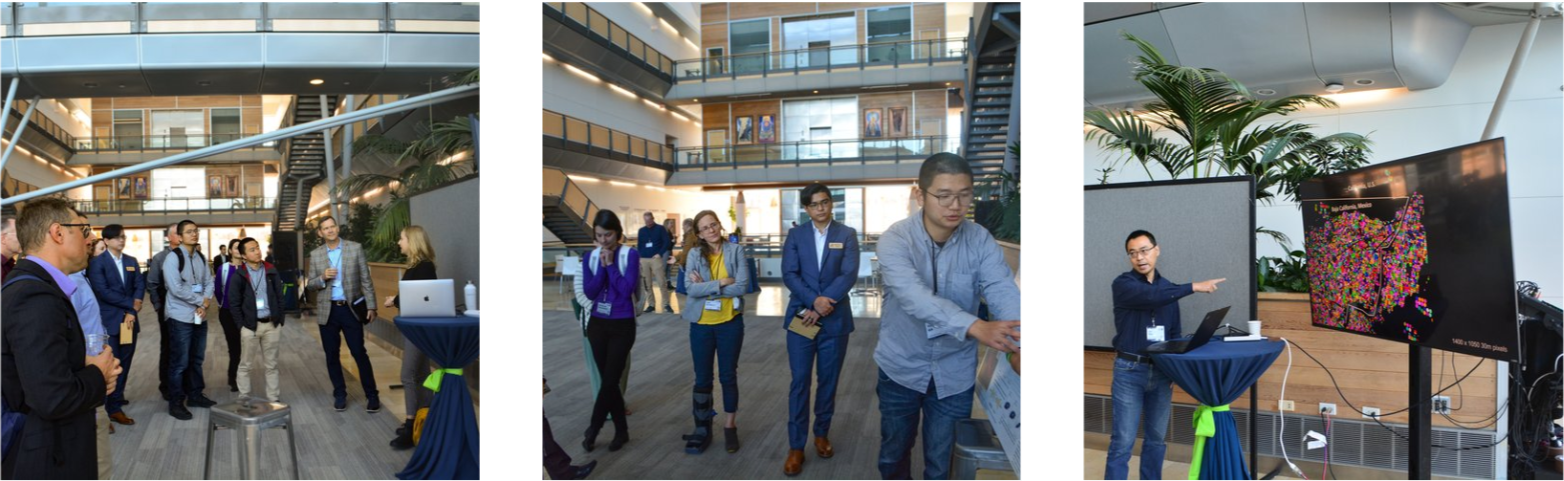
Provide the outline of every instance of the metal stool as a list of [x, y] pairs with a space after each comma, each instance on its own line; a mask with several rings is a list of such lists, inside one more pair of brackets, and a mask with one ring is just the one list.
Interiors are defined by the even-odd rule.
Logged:
[[209, 422], [206, 444], [206, 455], [203, 479], [211, 479], [211, 464], [214, 445], [214, 431], [224, 428], [238, 430], [236, 452], [241, 479], [260, 479], [260, 431], [279, 426], [287, 431], [290, 457], [292, 464], [293, 479], [300, 479], [298, 458], [290, 407], [286, 404], [278, 402], [256, 402], [246, 398], [238, 401], [214, 406], [210, 408]]
[[957, 422], [955, 432], [956, 440], [952, 456], [952, 479], [975, 479], [977, 469], [987, 469], [1006, 472], [1013, 472], [1009, 459], [995, 436], [989, 420], [983, 419], [965, 419]]

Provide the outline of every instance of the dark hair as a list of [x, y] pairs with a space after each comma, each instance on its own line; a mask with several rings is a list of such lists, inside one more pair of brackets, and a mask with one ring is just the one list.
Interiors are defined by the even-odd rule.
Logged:
[[1134, 230], [1125, 240], [1126, 247], [1129, 242], [1137, 238], [1142, 237], [1148, 238], [1153, 246], [1158, 245], [1154, 235], [1148, 231], [1144, 230]]
[[123, 233], [123, 226], [120, 224], [109, 224], [102, 229], [101, 234], [103, 239], [112, 239], [120, 237]]
[[800, 204], [807, 207], [812, 201], [815, 194], [824, 193], [831, 198], [831, 194], [829, 188], [822, 184], [817, 182], [808, 185], [803, 188], [800, 193]]
[[611, 210], [604, 209], [598, 211], [594, 219], [593, 224], [593, 228], [601, 228], [615, 232], [619, 240], [622, 241], [624, 237], [623, 227], [618, 216]]
[[920, 167], [917, 183], [920, 190], [926, 190], [937, 175], [946, 174], [955, 174], [964, 175], [971, 179], [975, 177], [968, 161], [959, 155], [948, 153], [937, 153], [927, 158]]
[[339, 223], [334, 219], [334, 216], [326, 215], [316, 222], [316, 229], [317, 231], [322, 228], [322, 225], [325, 221], [330, 220], [334, 223], [334, 225]]
[[54, 224], [66, 224], [73, 223], [76, 217], [82, 215], [64, 198], [51, 196], [32, 201], [22, 210], [16, 224], [19, 242], [24, 252], [33, 253], [42, 248], [46, 241], [50, 228]]
[[230, 240], [230, 241], [226, 247], [231, 256], [234, 248], [241, 245], [242, 239], [236, 239], [238, 238]]
[[177, 225], [176, 232], [182, 236], [184, 232], [183, 233], [185, 225], [198, 225], [194, 221], [186, 219], [181, 221]]
[[259, 249], [258, 241], [251, 237], [247, 237], [233, 242], [237, 242], [241, 252], [240, 256], [242, 257], [245, 250], [245, 246], [250, 243], [255, 243]]

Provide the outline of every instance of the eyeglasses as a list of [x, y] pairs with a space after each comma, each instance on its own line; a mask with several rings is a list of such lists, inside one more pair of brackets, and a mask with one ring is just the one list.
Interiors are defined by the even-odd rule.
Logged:
[[806, 209], [814, 210], [815, 209], [829, 207], [833, 204], [833, 199], [827, 199], [821, 201], [805, 204]]
[[73, 223], [71, 224], [58, 224], [62, 227], [81, 227], [81, 233], [84, 238], [91, 238], [91, 223]]
[[1140, 257], [1144, 257], [1149, 256], [1150, 252], [1154, 250], [1158, 246], [1151, 246], [1140, 249], [1128, 251], [1128, 256], [1132, 259]]
[[197, 229], [192, 229], [181, 233], [181, 235], [198, 235], [200, 231]]
[[720, 224], [714, 223], [701, 227], [697, 228], [702, 232], [711, 231], [715, 232], [720, 230]]
[[963, 205], [970, 205], [974, 199], [972, 191], [963, 191], [958, 193], [948, 194], [928, 194], [936, 199], [939, 206], [944, 207], [951, 207], [954, 203], [959, 201]]

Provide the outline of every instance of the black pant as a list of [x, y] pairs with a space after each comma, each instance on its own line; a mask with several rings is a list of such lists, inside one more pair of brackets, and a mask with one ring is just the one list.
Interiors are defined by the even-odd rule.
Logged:
[[219, 308], [219, 319], [228, 349], [228, 357], [227, 382], [230, 387], [237, 387], [236, 378], [242, 351], [239, 327], [233, 318], [229, 310], [225, 308]]
[[574, 479], [575, 474], [571, 468], [572, 459], [554, 439], [548, 420], [545, 415], [543, 422], [543, 434], [544, 466], [551, 479]]
[[160, 334], [160, 339], [158, 369], [158, 374], [159, 382], [158, 389], [161, 395], [166, 399], [170, 398], [171, 394], [168, 383], [170, 352], [171, 347], [170, 343], [169, 320], [165, 317], [165, 313], [163, 309], [155, 309], [157, 316]]
[[589, 322], [587, 333], [588, 340], [592, 348], [594, 361], [599, 369], [603, 382], [594, 404], [590, 421], [590, 432], [600, 430], [611, 412], [617, 435], [626, 435], [628, 427], [624, 415], [625, 403], [616, 380], [620, 378], [625, 367], [636, 337], [636, 325], [634, 319], [604, 319], [592, 317]]
[[333, 305], [330, 310], [327, 323], [319, 326], [329, 378], [332, 382], [334, 399], [346, 399], [346, 389], [340, 359], [340, 347], [344, 339], [358, 367], [362, 387], [367, 400], [378, 400], [378, 393], [371, 363], [364, 346], [364, 325], [357, 320], [350, 307]]

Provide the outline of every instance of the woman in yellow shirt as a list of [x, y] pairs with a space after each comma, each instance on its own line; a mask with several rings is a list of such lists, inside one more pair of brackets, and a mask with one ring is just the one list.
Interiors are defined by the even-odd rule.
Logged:
[[717, 213], [706, 209], [695, 216], [696, 230], [701, 242], [688, 251], [685, 261], [686, 289], [686, 305], [681, 314], [690, 324], [690, 341], [696, 381], [693, 395], [695, 432], [685, 436], [687, 453], [700, 454], [710, 444], [712, 420], [716, 413], [713, 409], [713, 362], [717, 363], [718, 378], [722, 384], [723, 408], [728, 415], [724, 431], [726, 448], [729, 453], [737, 452], [740, 446], [737, 433], [736, 418], [739, 396], [736, 372], [744, 335], [743, 302], [751, 274], [748, 269], [743, 246], [725, 240]]

